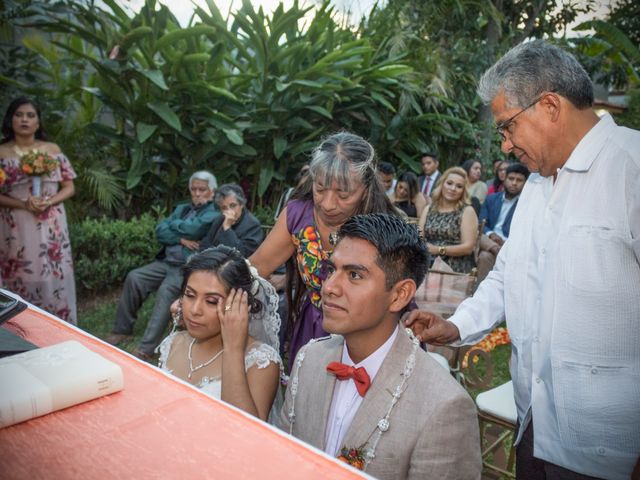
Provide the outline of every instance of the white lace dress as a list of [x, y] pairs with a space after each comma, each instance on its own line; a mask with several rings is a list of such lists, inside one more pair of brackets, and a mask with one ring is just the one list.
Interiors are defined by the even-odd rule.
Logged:
[[[274, 348], [267, 344], [256, 341], [247, 349], [245, 357], [245, 372], [255, 365], [260, 369], [268, 367], [271, 362], [275, 363], [281, 367], [282, 362], [278, 352]], [[158, 367], [170, 373], [173, 373], [166, 365], [175, 337], [181, 335], [189, 336], [186, 331], [173, 332], [162, 341], [158, 348], [160, 354]], [[208, 395], [220, 399], [221, 397], [221, 377], [203, 377], [199, 384], [195, 386]]]

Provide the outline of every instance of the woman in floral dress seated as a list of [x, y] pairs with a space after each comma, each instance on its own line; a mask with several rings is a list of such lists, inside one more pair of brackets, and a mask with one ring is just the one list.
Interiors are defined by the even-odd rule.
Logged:
[[[67, 221], [63, 202], [75, 194], [73, 178], [77, 177], [69, 161], [55, 143], [47, 142], [39, 108], [32, 100], [22, 97], [15, 100], [9, 105], [2, 124], [3, 139], [0, 143], [0, 167], [6, 174], [5, 182], [0, 188], [0, 276], [3, 287], [21, 296], [28, 301], [71, 323], [76, 323], [76, 295], [73, 266]], [[51, 171], [40, 176], [27, 176], [20, 160], [35, 151], [46, 154], [53, 158]], [[39, 193], [35, 185], [36, 180], [40, 188]]]
[[184, 325], [184, 330], [175, 330], [157, 347], [160, 352], [159, 366], [210, 395], [229, 403], [263, 420], [267, 419], [278, 388], [281, 362], [278, 352], [278, 333], [280, 321], [277, 311], [278, 296], [272, 286], [253, 272], [239, 251], [225, 246], [217, 246], [192, 255], [183, 268], [184, 277], [178, 311], [174, 318], [176, 325]]
[[433, 258], [439, 256], [457, 273], [470, 273], [475, 266], [474, 251], [477, 237], [478, 221], [475, 211], [470, 205], [467, 177], [465, 170], [459, 167], [452, 167], [445, 171], [437, 186], [432, 194], [432, 204], [424, 209], [419, 221], [419, 231], [423, 232], [423, 236], [427, 244], [428, 249]]
[[291, 332], [288, 351], [290, 368], [297, 351], [311, 339], [328, 335], [323, 331], [320, 289], [327, 273], [326, 262], [331, 252], [330, 235], [339, 229], [342, 224], [353, 215], [371, 213], [399, 213], [388, 198], [375, 173], [374, 148], [363, 138], [347, 132], [340, 132], [327, 137], [313, 152], [308, 174], [294, 192], [270, 233], [260, 247], [250, 258], [251, 262], [265, 279], [293, 255], [297, 267], [289, 277], [289, 293], [295, 292], [289, 310]]

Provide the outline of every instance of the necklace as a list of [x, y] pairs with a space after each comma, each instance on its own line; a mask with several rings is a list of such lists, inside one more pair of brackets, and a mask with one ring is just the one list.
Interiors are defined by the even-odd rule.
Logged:
[[205, 362], [193, 368], [192, 352], [192, 348], [196, 341], [195, 337], [191, 342], [189, 346], [188, 352], [189, 368], [188, 378], [191, 379], [194, 372], [195, 372], [211, 364], [224, 352], [224, 348], [218, 352], [211, 358]]
[[[363, 470], [366, 470], [367, 467], [375, 457], [375, 452], [378, 444], [382, 436], [390, 427], [390, 416], [399, 399], [406, 388], [406, 385], [414, 369], [416, 362], [416, 352], [419, 346], [419, 342], [410, 329], [404, 329], [409, 337], [412, 344], [411, 352], [406, 359], [400, 383], [392, 390], [392, 398], [385, 415], [377, 422], [376, 427], [363, 447], [370, 446], [364, 450], [365, 463]], [[307, 348], [312, 344], [321, 339], [312, 339], [299, 351], [295, 361], [295, 373], [292, 372], [289, 388], [291, 395], [291, 405], [287, 414], [288, 419], [290, 423], [289, 428], [289, 434], [292, 435], [294, 424], [296, 419], [295, 408], [295, 401], [299, 384], [299, 371], [303, 363]], [[369, 444], [372, 434], [376, 437]]]
[[12, 148], [16, 154], [20, 156], [21, 157], [28, 153], [29, 153], [35, 150], [35, 143], [28, 147], [27, 146], [28, 150], [24, 150], [16, 144], [14, 142], [14, 146]]

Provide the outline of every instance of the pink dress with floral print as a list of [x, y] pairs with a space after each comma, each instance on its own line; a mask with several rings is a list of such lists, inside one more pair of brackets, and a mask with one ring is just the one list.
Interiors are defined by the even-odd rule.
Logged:
[[[64, 206], [61, 203], [50, 208], [37, 217], [23, 209], [0, 208], [0, 277], [3, 287], [20, 295], [28, 301], [53, 314], [72, 323], [76, 324], [76, 294], [69, 233]], [[29, 197], [32, 179], [21, 172], [18, 158], [0, 158], [0, 166], [5, 172], [7, 177], [4, 185], [0, 187], [0, 193], [24, 201]], [[58, 191], [61, 181], [74, 179], [76, 174], [67, 158], [62, 154], [57, 154], [59, 165], [56, 170], [42, 177], [42, 197], [51, 197]]]

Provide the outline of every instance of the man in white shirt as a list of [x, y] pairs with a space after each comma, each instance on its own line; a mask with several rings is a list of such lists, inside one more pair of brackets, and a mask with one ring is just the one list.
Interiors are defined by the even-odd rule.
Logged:
[[418, 180], [420, 188], [420, 192], [428, 199], [432, 193], [433, 189], [437, 182], [441, 173], [438, 169], [439, 163], [437, 156], [433, 153], [423, 153], [421, 156], [421, 162], [423, 173], [423, 175], [419, 176]]
[[529, 479], [558, 478], [589, 478], [628, 479], [639, 462], [640, 444], [640, 132], [617, 126], [609, 114], [599, 118], [592, 112], [593, 86], [586, 72], [571, 54], [538, 39], [513, 48], [482, 76], [478, 90], [483, 101], [490, 103], [504, 151], [514, 153], [532, 172], [519, 199], [509, 236], [499, 254], [496, 265], [472, 297], [464, 301], [448, 322], [428, 312], [412, 313], [406, 321], [422, 339], [435, 344], [476, 343], [506, 317], [512, 344], [511, 372], [519, 425], [516, 456], [517, 477]]
[[458, 383], [419, 346], [418, 341], [399, 326], [400, 316], [415, 294], [416, 288], [425, 278], [429, 255], [416, 229], [396, 216], [380, 214], [354, 216], [341, 226], [322, 289], [323, 309], [323, 328], [334, 335], [328, 338], [312, 341], [300, 350], [295, 360], [278, 426], [296, 437], [380, 479], [479, 479], [481, 471], [480, 444], [475, 406], [469, 396]]
[[509, 235], [510, 227], [520, 194], [530, 173], [525, 165], [519, 163], [510, 164], [505, 175], [504, 191], [488, 195], [480, 210], [479, 221], [485, 223], [483, 234], [480, 238], [480, 247], [477, 262], [478, 274], [478, 282], [482, 281], [493, 267], [500, 249]]

